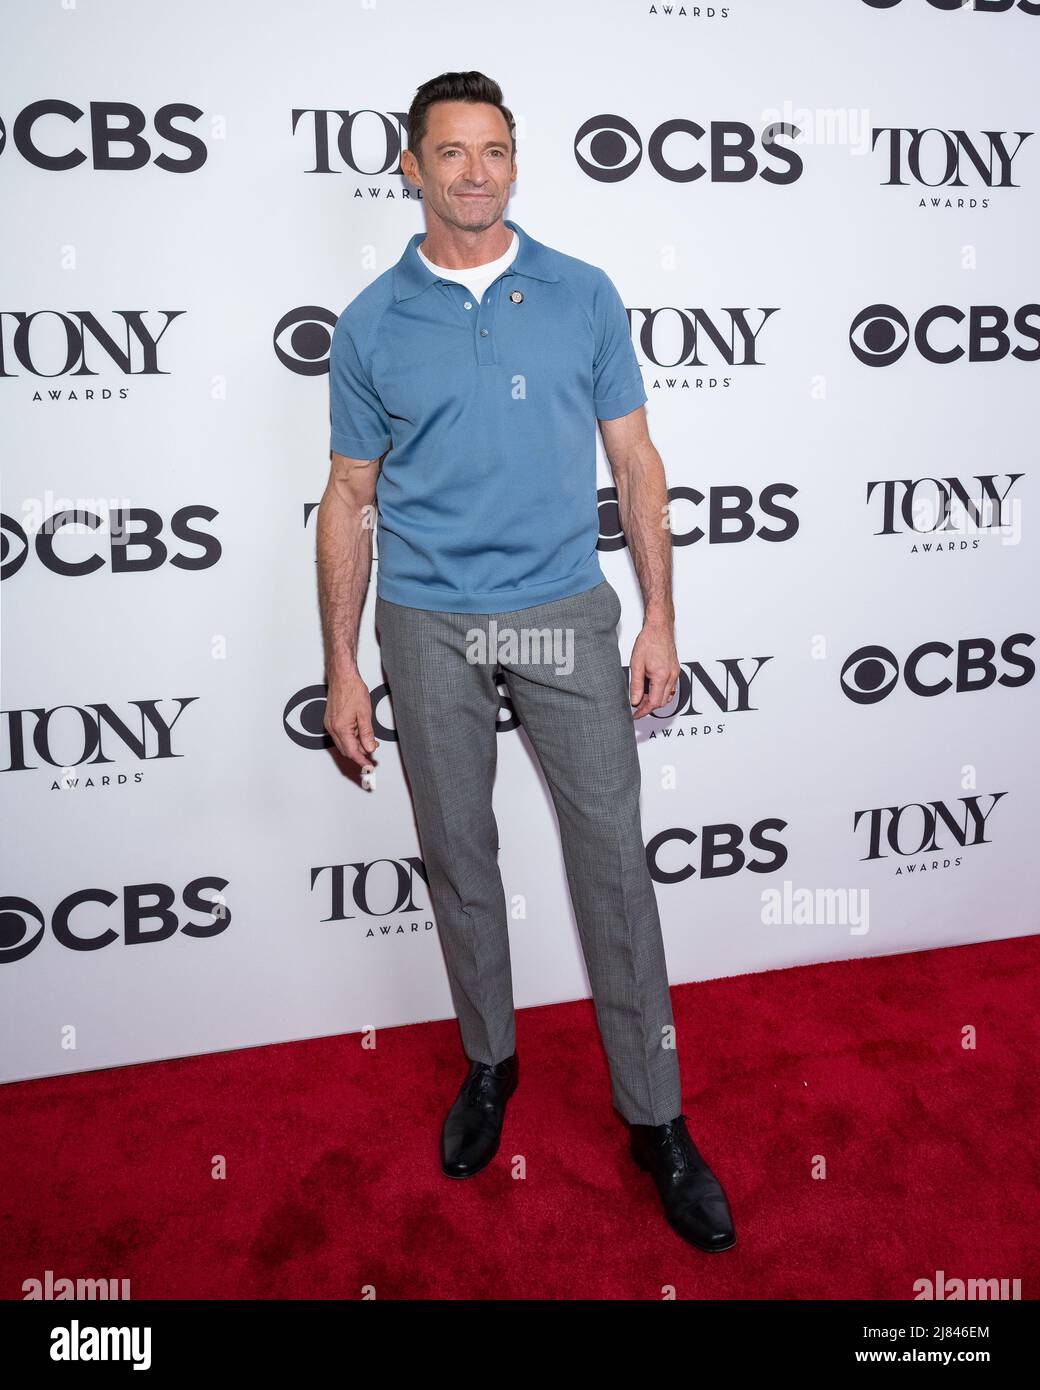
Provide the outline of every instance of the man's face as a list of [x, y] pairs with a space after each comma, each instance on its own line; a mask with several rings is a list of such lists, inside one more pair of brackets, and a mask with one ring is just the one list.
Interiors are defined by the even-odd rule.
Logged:
[[461, 229], [479, 231], [491, 226], [504, 214], [512, 184], [517, 174], [507, 123], [498, 108], [490, 104], [465, 102], [438, 102], [429, 108], [427, 129], [421, 144], [424, 163], [421, 169], [410, 151], [405, 151], [404, 170], [422, 189], [425, 202], [442, 221]]

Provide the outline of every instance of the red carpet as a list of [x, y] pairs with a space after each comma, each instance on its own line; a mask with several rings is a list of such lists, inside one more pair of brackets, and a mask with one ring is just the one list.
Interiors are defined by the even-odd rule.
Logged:
[[[920, 953], [792, 969], [673, 989], [690, 1133], [727, 1188], [738, 1233], [736, 1249], [711, 1257], [686, 1246], [665, 1224], [652, 1183], [628, 1158], [624, 1127], [612, 1111], [606, 1066], [589, 1001], [518, 1012], [521, 1084], [509, 1107], [501, 1150], [490, 1168], [470, 1181], [449, 1181], [438, 1173], [439, 1125], [465, 1071], [454, 1020], [382, 1031], [375, 1051], [363, 1051], [357, 1034], [8, 1085], [2, 1091], [5, 1177], [0, 1205], [0, 1298], [22, 1298], [21, 1281], [32, 1276], [130, 1277], [133, 1298], [360, 1298], [367, 1285], [381, 1298], [660, 1298], [669, 1284], [678, 1298], [913, 1299], [915, 1279], [1021, 1278], [1023, 1300], [1040, 1293], [1037, 1130], [1040, 942], [1035, 936]], [[226, 1155], [227, 1179], [211, 1178], [211, 1156]], [[523, 1181], [509, 1175], [514, 1154], [527, 1162]], [[811, 1176], [816, 1155], [826, 1160], [826, 1179]], [[976, 1050], [961, 1047], [966, 1027], [976, 1030]]]

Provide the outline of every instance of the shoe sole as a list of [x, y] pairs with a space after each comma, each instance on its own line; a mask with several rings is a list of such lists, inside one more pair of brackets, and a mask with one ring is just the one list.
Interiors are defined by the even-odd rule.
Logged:
[[[455, 1180], [465, 1180], [477, 1176], [487, 1168], [496, 1156], [500, 1146], [501, 1134], [493, 1152], [481, 1166], [466, 1173], [457, 1173], [448, 1171], [443, 1165], [443, 1160], [441, 1157], [441, 1171], [445, 1177]], [[507, 1092], [505, 1099], [508, 1101], [516, 1091], [518, 1083], [518, 1075]], [[503, 1112], [503, 1127], [504, 1129], [505, 1112]]]
[[[736, 1234], [730, 1242], [724, 1245], [719, 1244], [705, 1245], [691, 1239], [675, 1226], [666, 1216], [667, 1224], [685, 1243], [692, 1246], [702, 1252], [710, 1254], [722, 1253], [734, 1248], [737, 1243]], [[643, 1171], [650, 1173], [652, 1169], [635, 1150], [630, 1148], [630, 1154], [632, 1158]]]

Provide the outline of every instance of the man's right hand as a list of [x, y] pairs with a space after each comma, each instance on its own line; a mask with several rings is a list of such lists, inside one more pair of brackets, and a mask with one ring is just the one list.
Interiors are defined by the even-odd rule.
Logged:
[[370, 694], [358, 672], [329, 679], [324, 725], [341, 754], [357, 763], [365, 771], [375, 770], [369, 755], [379, 746], [373, 734]]

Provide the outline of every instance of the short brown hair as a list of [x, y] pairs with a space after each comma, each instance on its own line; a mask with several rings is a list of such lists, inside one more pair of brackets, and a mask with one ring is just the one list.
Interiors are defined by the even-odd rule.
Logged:
[[422, 165], [420, 147], [428, 125], [428, 110], [435, 102], [450, 101], [462, 101], [495, 105], [502, 114], [509, 130], [511, 145], [511, 157], [516, 158], [515, 123], [511, 112], [503, 103], [502, 89], [497, 82], [478, 71], [462, 72], [447, 72], [427, 81], [417, 89], [408, 112], [408, 147]]

